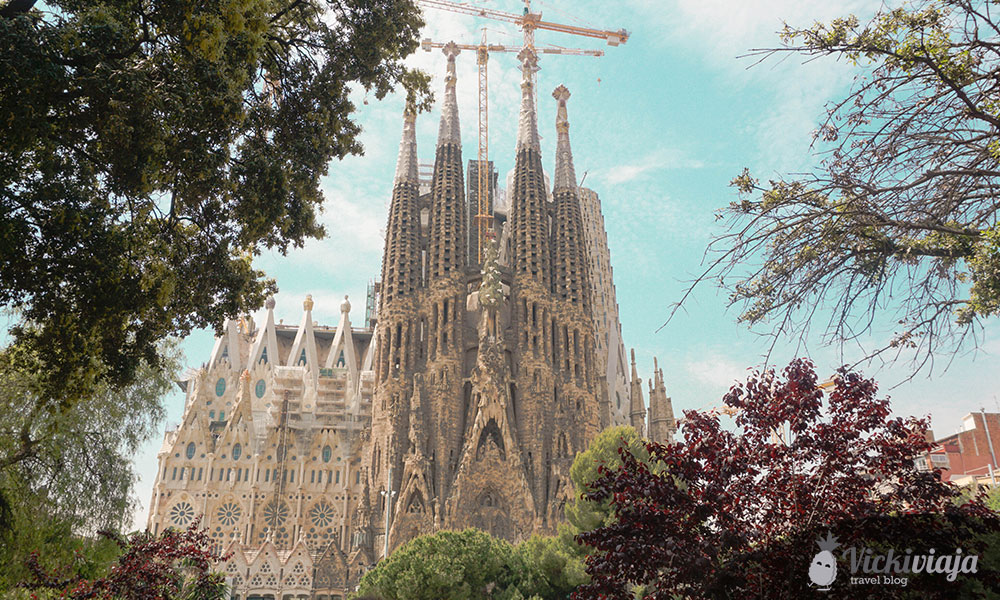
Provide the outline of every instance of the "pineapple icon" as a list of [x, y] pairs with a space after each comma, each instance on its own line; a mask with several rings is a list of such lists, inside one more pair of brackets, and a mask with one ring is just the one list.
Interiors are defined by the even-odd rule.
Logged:
[[829, 591], [830, 585], [836, 577], [837, 569], [836, 559], [832, 552], [838, 545], [837, 539], [828, 532], [825, 538], [818, 538], [817, 543], [821, 550], [812, 558], [809, 569], [809, 577], [812, 583], [818, 586], [820, 591]]

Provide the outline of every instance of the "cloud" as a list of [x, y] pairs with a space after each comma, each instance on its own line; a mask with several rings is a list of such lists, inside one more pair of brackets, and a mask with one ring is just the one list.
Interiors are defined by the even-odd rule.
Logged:
[[728, 390], [735, 382], [746, 380], [748, 369], [744, 363], [718, 353], [707, 353], [703, 357], [687, 361], [684, 365], [685, 371], [695, 380], [708, 386], [713, 390]]
[[595, 171], [594, 175], [610, 186], [616, 185], [628, 182], [657, 171], [667, 169], [698, 169], [706, 166], [703, 161], [686, 156], [683, 152], [675, 149], [661, 149], [650, 153], [632, 163], [622, 164]]

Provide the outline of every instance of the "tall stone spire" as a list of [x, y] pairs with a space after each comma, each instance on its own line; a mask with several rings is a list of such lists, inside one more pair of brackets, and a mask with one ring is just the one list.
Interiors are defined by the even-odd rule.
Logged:
[[589, 275], [587, 271], [587, 256], [581, 206], [577, 193], [568, 133], [569, 127], [566, 109], [566, 101], [571, 94], [565, 86], [560, 86], [552, 93], [558, 104], [556, 127], [558, 136], [554, 190], [553, 249], [553, 292], [559, 297], [579, 306], [589, 314], [590, 292]]
[[511, 195], [510, 223], [513, 255], [511, 262], [516, 275], [527, 275], [546, 291], [550, 292], [551, 268], [548, 195], [544, 183], [544, 174], [542, 169], [531, 75], [537, 64], [537, 57], [533, 51], [526, 48], [517, 55], [522, 62], [522, 101], [519, 123], [515, 172]]
[[395, 298], [412, 295], [420, 283], [419, 214], [417, 202], [419, 184], [418, 179], [415, 128], [416, 113], [413, 106], [408, 106], [404, 111], [404, 123], [386, 231], [386, 239], [383, 263], [381, 305], [379, 311]]
[[645, 437], [646, 433], [646, 410], [642, 394], [642, 389], [641, 380], [638, 376], [636, 366], [634, 349], [631, 349], [630, 412], [630, 423], [641, 437]]
[[556, 123], [557, 137], [556, 162], [554, 182], [554, 192], [565, 188], [576, 190], [576, 180], [572, 154], [569, 137], [569, 125], [567, 113], [567, 101], [571, 94], [565, 86], [561, 85], [554, 90], [553, 96], [558, 102]]
[[467, 261], [466, 232], [466, 216], [464, 194], [465, 189], [464, 182], [456, 92], [455, 57], [460, 51], [454, 43], [449, 43], [442, 49], [448, 60], [443, 104], [432, 181], [432, 191], [430, 211], [430, 230], [428, 254], [428, 285], [434, 288], [435, 282], [461, 273]]
[[418, 165], [417, 161], [415, 128], [416, 112], [412, 105], [408, 105], [404, 111], [404, 123], [394, 181], [394, 185], [404, 182], [417, 183], [418, 179]]
[[537, 70], [538, 58], [536, 53], [530, 48], [525, 48], [517, 55], [522, 64], [522, 100], [519, 119], [519, 126], [517, 140], [517, 150], [524, 148], [530, 148], [539, 151], [539, 141], [536, 109], [534, 105], [533, 72]]
[[454, 42], [450, 42], [444, 46], [443, 51], [447, 58], [447, 72], [445, 78], [445, 92], [439, 128], [439, 133], [437, 145], [452, 144], [461, 145], [460, 128], [456, 94], [456, 84], [457, 80], [455, 59], [460, 51]]

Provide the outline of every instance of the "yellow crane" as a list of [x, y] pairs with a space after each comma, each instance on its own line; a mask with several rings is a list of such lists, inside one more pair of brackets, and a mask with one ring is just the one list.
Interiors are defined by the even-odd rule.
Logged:
[[[536, 47], [534, 41], [534, 29], [548, 30], [605, 40], [609, 45], [616, 46], [627, 41], [630, 34], [625, 30], [610, 31], [556, 23], [541, 20], [541, 13], [532, 13], [530, 0], [524, 0], [525, 6], [524, 13], [520, 15], [493, 9], [443, 0], [417, 0], [420, 5], [463, 14], [515, 23], [522, 29], [524, 36], [524, 46], [516, 47], [487, 43], [485, 29], [479, 45], [455, 44], [461, 50], [476, 50], [479, 75], [479, 133], [477, 163], [477, 213], [475, 217], [477, 233], [477, 262], [481, 264], [483, 260], [483, 243], [486, 237], [491, 217], [487, 204], [490, 185], [488, 167], [488, 90], [487, 61], [489, 52], [519, 52], [527, 48], [537, 53], [588, 56], [602, 56], [605, 52], [598, 50], [571, 49], [552, 46]], [[425, 39], [421, 44], [426, 52], [434, 48], [443, 48], [446, 44]]]
[[[477, 175], [477, 213], [474, 218], [477, 231], [477, 262], [483, 263], [483, 243], [489, 227], [488, 189], [490, 185], [488, 163], [488, 95], [487, 61], [489, 52], [507, 52], [518, 53], [523, 50], [524, 46], [511, 46], [487, 43], [485, 30], [481, 43], [477, 45], [463, 44], [453, 44], [460, 50], [476, 50], [479, 78], [479, 137]], [[553, 46], [535, 47], [536, 52], [546, 54], [557, 54], [600, 57], [605, 53], [601, 50], [570, 49]], [[426, 51], [445, 47], [446, 43], [424, 39], [420, 46]]]

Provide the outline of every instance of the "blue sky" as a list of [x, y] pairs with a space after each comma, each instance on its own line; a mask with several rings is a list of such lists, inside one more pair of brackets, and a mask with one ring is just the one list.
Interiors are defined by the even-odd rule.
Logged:
[[[849, 65], [830, 60], [771, 60], [751, 68], [754, 60], [736, 58], [751, 48], [776, 46], [783, 20], [800, 26], [849, 14], [870, 15], [880, 3], [807, 0], [623, 0], [616, 2], [535, 2], [545, 20], [609, 29], [627, 28], [633, 35], [625, 46], [608, 47], [593, 39], [539, 31], [536, 43], [607, 50], [605, 57], [543, 56], [538, 75], [539, 122], [544, 167], [553, 171], [556, 106], [550, 92], [562, 83], [573, 93], [568, 105], [576, 172], [602, 199], [625, 343], [635, 348], [642, 377], [646, 381], [657, 356], [678, 417], [683, 410], [718, 406], [725, 391], [751, 367], [761, 364], [770, 342], [736, 323], [737, 310], [726, 311], [726, 293], [707, 285], [700, 287], [670, 324], [656, 332], [699, 268], [708, 242], [722, 231], [714, 212], [737, 197], [727, 183], [746, 166], [763, 178], [806, 170], [817, 161], [808, 148], [825, 103], [848, 90], [854, 74]], [[363, 321], [366, 282], [379, 276], [384, 228], [402, 122], [403, 97], [397, 94], [380, 101], [356, 93], [365, 155], [332, 163], [324, 181], [326, 237], [284, 256], [263, 256], [258, 262], [279, 284], [276, 317], [298, 324], [305, 294], [313, 294], [315, 319], [335, 325], [344, 293], [351, 295], [353, 322]], [[899, 415], [930, 416], [938, 436], [955, 432], [964, 414], [982, 407], [999, 412], [1000, 326], [991, 323], [979, 350], [956, 356], [947, 372], [924, 373], [902, 385], [907, 365], [866, 367], [863, 372], [877, 377]], [[490, 148], [503, 180], [513, 164], [520, 77], [513, 54], [493, 54], [490, 61]], [[513, 25], [428, 9], [424, 36], [440, 42], [477, 43], [484, 25], [491, 42], [518, 46], [522, 36]], [[474, 158], [477, 145], [477, 86], [475, 56], [469, 51], [458, 56], [458, 94], [465, 159]], [[791, 342], [777, 346], [770, 361], [781, 366], [796, 356], [810, 355], [824, 377], [843, 362], [836, 349], [823, 347], [817, 337], [804, 349]], [[135, 457], [140, 503], [134, 525], [144, 527], [162, 432]], [[432, 162], [439, 115], [436, 109], [417, 118], [419, 161]], [[183, 341], [187, 364], [195, 368], [209, 359], [213, 333], [201, 330]], [[409, 61], [433, 75], [435, 91], [440, 99], [446, 60], [440, 51], [416, 53]], [[167, 400], [168, 426], [180, 420], [184, 396], [178, 390]], [[482, 5], [518, 13], [523, 5], [513, 0], [493, 0]], [[872, 340], [885, 340], [891, 332], [877, 331]], [[857, 349], [848, 349], [846, 360], [859, 357]]]

